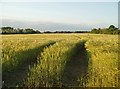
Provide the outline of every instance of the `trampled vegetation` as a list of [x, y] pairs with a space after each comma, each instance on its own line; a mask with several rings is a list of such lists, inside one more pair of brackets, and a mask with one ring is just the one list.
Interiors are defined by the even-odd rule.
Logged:
[[118, 46], [118, 39], [117, 35], [89, 34], [40, 34], [36, 35], [3, 35], [2, 63], [3, 67], [3, 86], [6, 87], [26, 87], [30, 88], [39, 87], [76, 87], [74, 86], [81, 87], [117, 87], [119, 86], [118, 77], [118, 71], [119, 73], [118, 66], [118, 51], [119, 53]]

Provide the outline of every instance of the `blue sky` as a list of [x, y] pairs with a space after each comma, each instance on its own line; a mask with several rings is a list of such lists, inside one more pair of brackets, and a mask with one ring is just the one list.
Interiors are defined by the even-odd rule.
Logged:
[[[115, 26], [119, 25], [117, 24], [118, 20], [118, 3], [116, 2], [55, 2], [19, 2], [21, 3], [15, 2], [8, 2], [2, 4], [2, 14], [3, 26], [10, 25], [14, 27], [20, 27], [24, 28], [27, 27], [31, 27], [36, 29], [40, 29], [40, 28], [41, 24], [60, 24], [67, 24], [67, 27], [69, 23], [70, 24], [83, 27], [88, 30], [95, 27], [107, 27], [112, 24], [116, 25]], [[36, 26], [37, 25], [37, 27], [33, 27]], [[78, 31], [80, 29], [79, 27]], [[49, 25], [45, 25], [47, 26]], [[48, 27], [47, 29], [49, 29]]]

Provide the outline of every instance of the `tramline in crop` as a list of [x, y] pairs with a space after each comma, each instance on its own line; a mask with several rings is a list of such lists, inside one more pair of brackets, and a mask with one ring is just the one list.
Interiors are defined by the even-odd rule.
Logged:
[[[83, 56], [86, 56], [86, 58], [89, 58], [88, 63], [88, 65], [80, 66], [82, 67], [87, 66], [88, 68], [87, 73], [82, 77], [79, 75], [77, 75], [78, 79], [74, 81], [78, 81], [78, 87], [82, 85], [84, 87], [115, 87], [119, 86], [118, 77], [118, 71], [119, 73], [118, 66], [118, 39], [117, 35], [106, 35], [98, 34], [100, 35], [92, 34], [38, 34], [36, 35], [3, 35], [3, 39], [2, 44], [3, 48], [2, 49], [2, 66], [3, 78], [4, 84], [8, 85], [12, 84], [15, 86], [20, 86], [21, 84], [26, 87], [30, 88], [31, 87], [51, 87], [55, 86], [60, 87], [64, 85], [63, 78], [64, 71], [66, 68], [66, 63], [70, 61], [71, 57], [75, 62], [74, 58], [78, 53], [82, 55], [82, 51], [77, 51], [77, 49], [79, 49], [81, 45], [80, 44], [84, 42], [85, 48], [88, 54]], [[9, 80], [9, 76], [13, 74], [11, 73], [14, 71], [13, 75], [19, 74], [19, 73], [15, 73], [14, 69], [18, 72], [21, 67], [26, 68], [26, 66], [24, 65], [30, 66], [29, 71], [25, 71], [27, 72], [27, 76], [21, 75], [19, 75], [21, 79], [20, 80], [13, 77], [12, 77], [14, 81], [11, 80], [11, 83]], [[82, 57], [77, 58], [83, 61], [87, 61]], [[72, 65], [72, 67], [73, 67], [77, 65]], [[20, 70], [20, 72], [21, 72], [25, 70]], [[25, 80], [21, 82], [18, 82], [22, 80]], [[32, 67], [31, 65], [32, 62]], [[65, 86], [68, 87], [70, 86]]]

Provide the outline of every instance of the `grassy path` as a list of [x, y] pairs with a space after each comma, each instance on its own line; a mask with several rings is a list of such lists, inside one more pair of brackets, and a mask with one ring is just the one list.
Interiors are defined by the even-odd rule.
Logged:
[[21, 87], [25, 85], [23, 85], [24, 83], [23, 82], [25, 78], [26, 78], [29, 71], [29, 67], [33, 67], [34, 65], [34, 63], [35, 65], [37, 61], [37, 57], [42, 51], [43, 53], [43, 49], [46, 47], [50, 47], [49, 46], [54, 44], [56, 42], [53, 42], [46, 44], [37, 48], [38, 49], [35, 48], [30, 50], [35, 51], [37, 50], [36, 55], [32, 55], [35, 56], [35, 59], [31, 59], [20, 66], [14, 70], [10, 71], [7, 72], [2, 75], [3, 77], [2, 76], [2, 81], [4, 81], [3, 86], [4, 87], [16, 87], [17, 84], [20, 88], [21, 85]]
[[67, 87], [78, 87], [78, 85], [82, 87], [83, 86], [83, 82], [85, 82], [85, 80], [80, 80], [80, 78], [84, 77], [87, 73], [88, 63], [87, 52], [84, 46], [84, 42], [82, 46], [83, 47], [78, 46], [77, 54], [72, 58], [71, 59], [69, 62], [67, 62], [63, 75], [63, 79], [62, 80], [63, 84]]

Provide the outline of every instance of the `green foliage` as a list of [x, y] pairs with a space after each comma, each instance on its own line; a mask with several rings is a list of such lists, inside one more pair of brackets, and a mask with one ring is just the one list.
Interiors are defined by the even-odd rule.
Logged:
[[2, 27], [1, 30], [2, 30], [2, 34], [29, 34], [40, 33], [40, 31], [36, 30], [38, 31], [34, 31], [34, 30], [29, 28], [25, 29], [23, 29], [17, 28], [17, 29], [10, 27]]
[[102, 28], [104, 29], [99, 28], [97, 29], [95, 28], [91, 30], [91, 33], [100, 34], [120, 34], [120, 29], [116, 28], [114, 25], [110, 25], [109, 28]]

